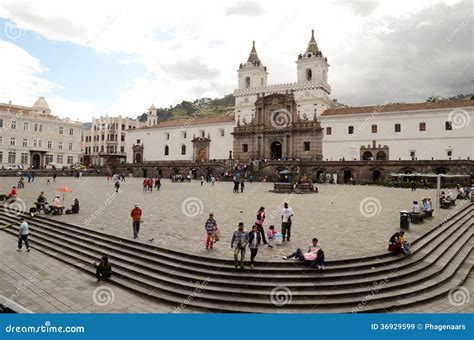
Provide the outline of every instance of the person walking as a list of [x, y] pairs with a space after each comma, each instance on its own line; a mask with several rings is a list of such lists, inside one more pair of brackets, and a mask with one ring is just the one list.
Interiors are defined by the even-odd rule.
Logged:
[[239, 222], [238, 230], [234, 231], [231, 242], [231, 247], [234, 251], [234, 258], [235, 268], [239, 268], [243, 270], [244, 268], [244, 264], [246, 248], [248, 241], [248, 234], [244, 231], [244, 222]]
[[263, 244], [267, 244], [266, 238], [265, 237], [265, 233], [263, 225], [265, 218], [265, 209], [263, 206], [258, 210], [256, 219], [255, 224], [257, 227], [257, 231], [260, 233]]
[[201, 186], [203, 186], [204, 181], [204, 177], [202, 175], [200, 179]]
[[233, 179], [234, 186], [233, 189], [233, 193], [238, 193], [239, 189], [239, 181], [237, 176], [234, 176]]
[[148, 180], [146, 177], [143, 182], [143, 192], [146, 192], [148, 188]]
[[241, 178], [240, 185], [240, 192], [242, 193], [244, 192], [245, 182], [245, 178]]
[[290, 241], [291, 235], [291, 229], [292, 221], [291, 217], [292, 217], [294, 213], [292, 208], [287, 205], [289, 204], [285, 202], [282, 211], [282, 232], [283, 238], [282, 236], [282, 241], [285, 242], [285, 240]]
[[261, 236], [259, 232], [257, 230], [257, 226], [253, 225], [251, 231], [248, 236], [249, 249], [250, 249], [251, 256], [250, 261], [251, 259], [251, 268], [255, 268], [254, 267], [256, 263], [255, 260], [255, 256], [256, 258], [258, 252], [258, 248], [261, 242]]
[[31, 249], [29, 245], [29, 239], [28, 241], [29, 233], [29, 226], [25, 219], [22, 219], [22, 221], [19, 227], [18, 238], [18, 246], [17, 251], [21, 251], [23, 242], [25, 243], [26, 249], [28, 253]]
[[117, 193], [118, 193], [120, 188], [120, 181], [115, 181], [115, 186], [114, 184], [116, 192]]
[[204, 226], [207, 234], [206, 243], [205, 242], [206, 249], [213, 249], [214, 240], [214, 236], [217, 230], [217, 223], [214, 218], [214, 214], [210, 213], [208, 218]]
[[138, 238], [139, 231], [140, 229], [140, 225], [141, 221], [142, 211], [139, 207], [138, 203], [136, 203], [134, 208], [131, 212], [132, 223], [133, 231], [133, 238], [136, 239]]

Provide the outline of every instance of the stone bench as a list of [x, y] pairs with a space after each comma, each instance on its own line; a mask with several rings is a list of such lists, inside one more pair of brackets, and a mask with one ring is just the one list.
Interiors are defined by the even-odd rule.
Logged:
[[434, 209], [430, 210], [424, 211], [423, 212], [425, 215], [425, 217], [433, 217], [433, 215]]
[[423, 213], [410, 213], [410, 218], [412, 223], [415, 224], [423, 222], [423, 221], [425, 214]]

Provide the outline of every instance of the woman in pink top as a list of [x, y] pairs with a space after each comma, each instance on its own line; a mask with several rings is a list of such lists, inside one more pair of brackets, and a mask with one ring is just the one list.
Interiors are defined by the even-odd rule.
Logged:
[[261, 206], [257, 213], [257, 216], [255, 224], [257, 227], [257, 232], [261, 234], [261, 237], [263, 244], [267, 244], [267, 242], [265, 236], [265, 232], [263, 226], [264, 221], [265, 217], [265, 208]]

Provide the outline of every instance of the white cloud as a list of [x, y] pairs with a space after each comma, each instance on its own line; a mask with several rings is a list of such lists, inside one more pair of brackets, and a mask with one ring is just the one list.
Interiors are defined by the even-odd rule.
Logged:
[[15, 104], [21, 104], [27, 106], [32, 105], [40, 94], [46, 94], [51, 92], [53, 88], [53, 84], [43, 78], [46, 69], [41, 65], [40, 61], [29, 54], [24, 50], [12, 43], [0, 40], [1, 61], [0, 64], [0, 99], [7, 101], [11, 100]]
[[[0, 84], [0, 97], [11, 97], [17, 101], [37, 93], [51, 93], [50, 104], [54, 112], [67, 112], [76, 117], [90, 117], [101, 113], [135, 115], [144, 111], [153, 102], [159, 106], [167, 106], [185, 99], [190, 100], [202, 95], [223, 95], [232, 91], [237, 81], [236, 69], [240, 63], [245, 61], [251, 48], [251, 41], [256, 39], [258, 54], [270, 72], [269, 83], [291, 82], [296, 80], [296, 67], [294, 63], [298, 54], [304, 52], [310, 36], [310, 30], [314, 27], [318, 44], [331, 65], [329, 77], [335, 95], [352, 104], [365, 104], [371, 93], [362, 95], [358, 89], [376, 85], [389, 74], [386, 67], [404, 71], [401, 63], [407, 59], [386, 56], [384, 50], [395, 36], [400, 44], [401, 34], [412, 34], [403, 27], [409, 18], [417, 15], [418, 27], [413, 27], [430, 33], [429, 28], [439, 26], [438, 22], [422, 15], [429, 8], [439, 6], [440, 2], [431, 0], [370, 1], [366, 3], [354, 5], [353, 1], [339, 0], [328, 2], [297, 0], [286, 2], [266, 0], [258, 1], [220, 1], [216, 0], [159, 2], [155, 1], [97, 1], [93, 0], [73, 1], [4, 0], [0, 6], [0, 16], [15, 21], [20, 27], [31, 30], [51, 40], [68, 41], [109, 53], [124, 64], [140, 63], [150, 72], [148, 77], [130, 79], [127, 88], [111, 103], [80, 103], [56, 97], [40, 63], [31, 56], [26, 66], [20, 57], [17, 65], [10, 68], [8, 82], [16, 83], [15, 88]], [[404, 46], [411, 58], [416, 58], [416, 41], [411, 41], [412, 45]], [[33, 83], [17, 76], [16, 72], [33, 77]], [[450, 6], [459, 4], [459, 0], [443, 1]], [[379, 93], [370, 100], [379, 101], [384, 97]], [[17, 58], [9, 57], [9, 63], [17, 63]], [[392, 64], [387, 64], [392, 57]]]

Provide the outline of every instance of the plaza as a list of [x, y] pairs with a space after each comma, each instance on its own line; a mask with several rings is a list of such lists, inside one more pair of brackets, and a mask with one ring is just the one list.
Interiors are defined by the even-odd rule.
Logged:
[[[42, 190], [50, 203], [56, 194], [55, 188], [66, 184], [74, 192], [65, 194], [65, 206], [71, 205], [75, 197], [79, 199], [81, 208], [78, 215], [51, 216], [53, 219], [132, 239], [132, 230], [130, 212], [136, 202], [142, 208], [143, 214], [139, 240], [156, 246], [218, 258], [233, 258], [230, 243], [233, 231], [237, 229], [237, 224], [242, 221], [248, 232], [256, 219], [257, 210], [262, 206], [266, 207], [265, 231], [272, 223], [277, 231], [281, 231], [281, 206], [287, 201], [294, 211], [291, 241], [271, 249], [262, 246], [257, 259], [266, 260], [278, 259], [308, 245], [313, 237], [317, 236], [329, 259], [356, 257], [385, 250], [390, 236], [399, 229], [399, 211], [410, 209], [413, 200], [421, 201], [422, 197], [437, 197], [434, 189], [412, 191], [408, 189], [373, 186], [333, 185], [318, 185], [319, 193], [310, 195], [302, 194], [272, 194], [273, 183], [256, 182], [247, 184], [243, 193], [233, 194], [231, 182], [218, 182], [213, 186], [209, 183], [200, 184], [198, 180], [188, 183], [172, 183], [167, 179], [162, 179], [161, 191], [143, 192], [141, 178], [127, 178], [121, 185], [120, 192], [116, 195], [112, 180], [108, 181], [105, 177], [84, 177], [80, 179], [69, 177], [59, 177], [47, 187], [45, 177], [37, 177], [35, 181], [28, 184], [18, 192], [28, 210]], [[212, 251], [207, 251], [204, 246], [205, 236], [204, 222], [212, 211], [223, 235]], [[436, 210], [433, 218], [421, 224], [412, 224], [408, 234], [408, 241], [424, 233], [452, 213], [451, 210]], [[1, 178], [0, 192], [5, 192], [15, 183], [16, 177]]]

